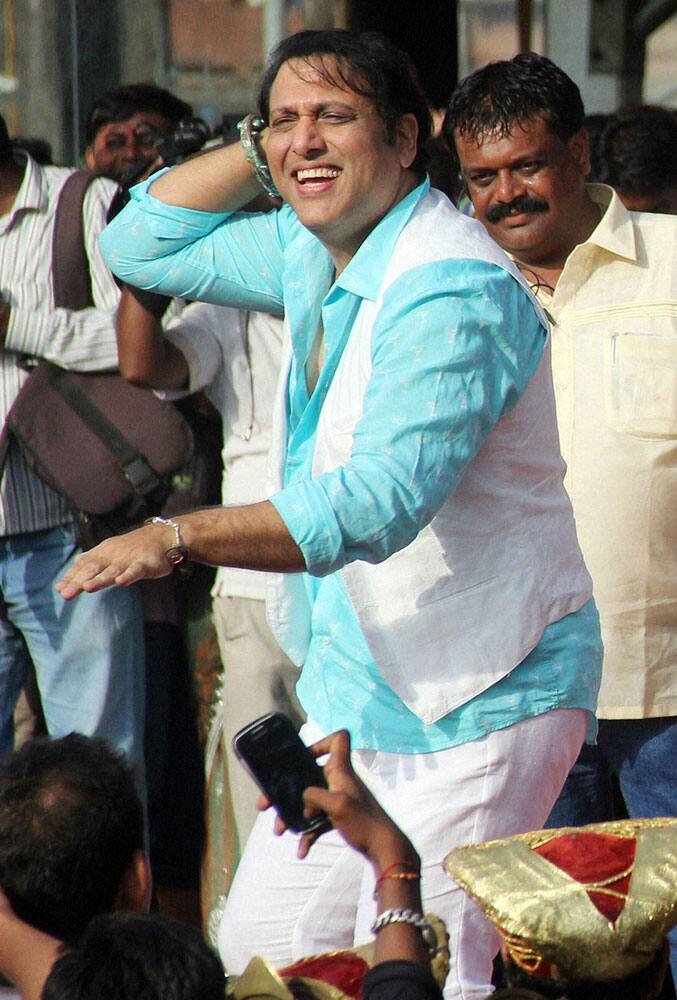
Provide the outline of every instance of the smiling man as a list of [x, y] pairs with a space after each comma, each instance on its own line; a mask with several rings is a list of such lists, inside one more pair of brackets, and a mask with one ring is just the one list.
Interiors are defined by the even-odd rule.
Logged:
[[[584, 747], [550, 819], [551, 826], [568, 826], [619, 818], [612, 783], [617, 778], [631, 817], [676, 816], [677, 794], [673, 765], [677, 756], [677, 602], [675, 598], [677, 523], [675, 519], [677, 414], [677, 294], [674, 265], [677, 223], [673, 217], [628, 211], [612, 188], [586, 184], [589, 162], [582, 101], [576, 84], [548, 59], [531, 53], [485, 67], [462, 82], [452, 97], [445, 123], [446, 140], [455, 147], [476, 213], [492, 235], [515, 258], [551, 318], [553, 368], [562, 450], [568, 466], [567, 480], [582, 548], [593, 578], [605, 648], [598, 744]], [[673, 973], [677, 981], [677, 931], [671, 931]]]
[[[242, 123], [243, 145], [216, 150], [141, 184], [105, 237], [108, 260], [121, 277], [147, 287], [286, 315], [287, 351], [278, 394], [269, 501], [248, 506], [208, 509], [146, 527], [92, 550], [59, 585], [64, 597], [167, 572], [183, 558], [270, 571], [267, 615], [285, 651], [303, 668], [297, 692], [310, 720], [303, 734], [307, 742], [340, 727], [350, 730], [355, 768], [410, 835], [423, 859], [421, 873], [402, 862], [381, 873], [381, 881], [422, 878], [423, 899], [449, 923], [452, 957], [447, 997], [485, 997], [498, 939], [477, 908], [446, 880], [440, 863], [450, 835], [458, 844], [501, 836], [542, 824], [592, 720], [599, 672], [599, 635], [590, 582], [578, 548], [558, 447], [545, 330], [519, 272], [476, 222], [462, 216], [426, 180], [423, 146], [431, 128], [426, 104], [406, 57], [378, 34], [303, 32], [282, 42], [265, 74], [259, 104], [261, 119]], [[231, 890], [220, 933], [221, 954], [233, 972], [261, 949], [276, 962], [368, 940], [371, 922], [385, 904], [372, 898], [373, 882], [364, 859], [346, 850], [335, 831], [324, 835], [308, 861], [299, 861], [292, 837], [273, 838], [271, 815], [257, 821]], [[280, 211], [251, 216], [238, 211], [257, 192], [259, 179], [285, 201]], [[379, 927], [400, 918], [387, 909]]]

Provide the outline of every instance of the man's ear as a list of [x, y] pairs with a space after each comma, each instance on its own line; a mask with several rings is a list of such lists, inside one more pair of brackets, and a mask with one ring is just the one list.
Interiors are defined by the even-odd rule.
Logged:
[[417, 151], [418, 129], [418, 123], [414, 114], [409, 113], [402, 116], [399, 120], [396, 127], [395, 144], [398, 150], [402, 167], [408, 169], [416, 158]]
[[149, 861], [145, 851], [137, 850], [125, 871], [119, 887], [114, 906], [115, 912], [130, 912], [145, 913], [149, 911], [150, 907], [152, 887], [152, 881]]
[[582, 128], [570, 138], [567, 144], [570, 152], [581, 172], [585, 178], [591, 173], [590, 147], [589, 135], [586, 129]]
[[93, 149], [91, 145], [88, 145], [85, 150], [84, 157], [86, 165], [89, 170], [96, 170], [96, 164]]

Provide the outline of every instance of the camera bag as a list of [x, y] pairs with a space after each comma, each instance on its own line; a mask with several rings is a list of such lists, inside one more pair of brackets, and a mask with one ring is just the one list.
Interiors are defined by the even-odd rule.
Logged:
[[[194, 440], [190, 425], [175, 405], [157, 398], [151, 390], [129, 384], [118, 372], [85, 373], [66, 370], [48, 361], [28, 357], [25, 365], [32, 370], [12, 405], [0, 438], [0, 468], [4, 463], [11, 439], [15, 441], [34, 470], [47, 485], [63, 494], [78, 524], [80, 545], [89, 547], [107, 536], [127, 530], [162, 509], [176, 485], [191, 498], [183, 507], [193, 506], [189, 464], [194, 452]], [[84, 194], [95, 175], [80, 170], [69, 177], [59, 195], [52, 247], [52, 271], [55, 306], [78, 310], [93, 305], [89, 264], [85, 249], [82, 212]]]

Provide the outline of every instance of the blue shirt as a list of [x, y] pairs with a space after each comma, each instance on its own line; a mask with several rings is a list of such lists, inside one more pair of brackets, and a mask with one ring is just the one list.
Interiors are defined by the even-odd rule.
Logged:
[[[420, 266], [404, 274], [386, 294], [372, 334], [372, 372], [364, 402], [364, 413], [355, 430], [350, 462], [331, 472], [312, 478], [315, 437], [320, 410], [363, 298], [376, 298], [398, 236], [428, 185], [419, 185], [379, 223], [335, 282], [331, 257], [288, 208], [262, 216], [219, 216], [165, 205], [147, 194], [147, 183], [132, 192], [140, 207], [131, 207], [104, 234], [104, 247], [114, 271], [142, 286], [241, 307], [285, 312], [292, 332], [293, 357], [288, 389], [289, 432], [284, 490], [271, 499], [303, 553], [308, 570], [306, 585], [312, 604], [312, 636], [298, 691], [306, 712], [327, 732], [345, 725], [351, 732], [354, 746], [401, 752], [422, 752], [464, 742], [557, 706], [594, 710], [600, 658], [599, 630], [593, 603], [547, 628], [538, 647], [506, 678], [432, 726], [423, 724], [381, 680], [337, 570], [353, 559], [380, 561], [412, 540], [446, 500], [500, 416], [514, 406], [540, 362], [546, 335], [523, 288], [503, 269], [483, 262], [447, 260]], [[314, 393], [309, 398], [304, 370], [321, 320], [324, 334], [324, 361]]]

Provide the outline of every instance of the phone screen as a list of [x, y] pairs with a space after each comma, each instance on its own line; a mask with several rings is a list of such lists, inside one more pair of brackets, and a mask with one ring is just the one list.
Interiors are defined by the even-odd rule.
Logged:
[[303, 791], [310, 786], [327, 787], [323, 772], [313, 756], [300, 739], [290, 720], [277, 712], [252, 722], [234, 737], [233, 743], [236, 752], [289, 829], [295, 832], [303, 832], [325, 826], [328, 822], [324, 814], [308, 819], [303, 814]]

